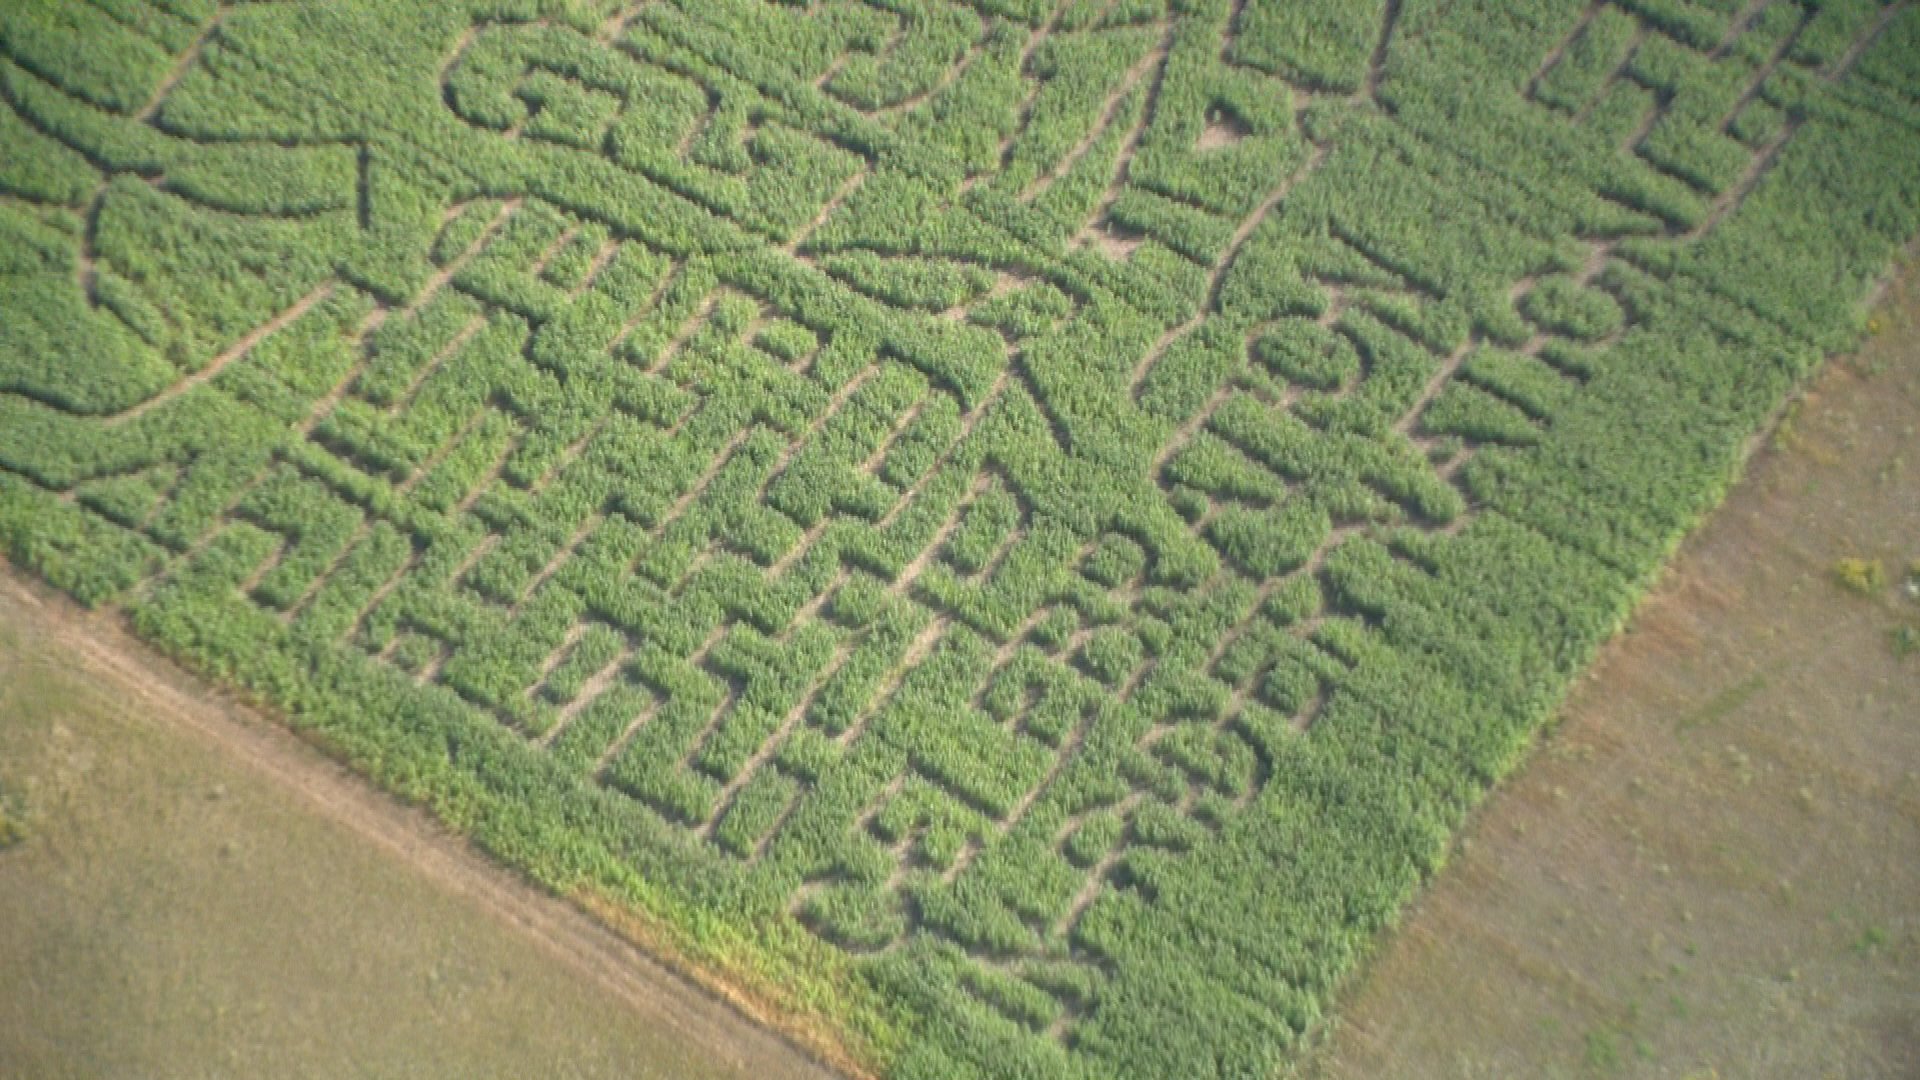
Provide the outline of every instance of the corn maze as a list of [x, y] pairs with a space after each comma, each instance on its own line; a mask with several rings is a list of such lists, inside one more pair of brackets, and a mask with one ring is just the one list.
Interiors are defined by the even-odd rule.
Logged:
[[1719, 500], [1754, 432], [1826, 354], [1854, 342], [1869, 291], [1920, 224], [1920, 5], [1862, 0], [811, 0], [270, 2], [31, 0], [0, 12], [0, 550], [83, 602], [121, 610], [143, 638], [278, 709], [295, 727], [545, 884], [643, 917], [660, 947], [792, 1015], [825, 1023], [869, 1066], [896, 1078], [1270, 1076], [1425, 876], [1691, 524]]

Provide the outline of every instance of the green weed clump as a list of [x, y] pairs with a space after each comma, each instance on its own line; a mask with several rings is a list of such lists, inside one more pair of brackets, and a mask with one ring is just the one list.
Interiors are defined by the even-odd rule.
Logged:
[[1882, 560], [1851, 557], [1844, 557], [1834, 562], [1831, 571], [1836, 582], [1848, 591], [1864, 596], [1876, 596], [1884, 592], [1888, 584], [1886, 569]]
[[24, 842], [27, 836], [27, 828], [12, 800], [8, 798], [4, 791], [0, 791], [0, 852]]
[[1910, 624], [1902, 624], [1889, 631], [1891, 647], [1898, 658], [1904, 659], [1920, 653], [1920, 625]]
[[[1270, 1076], [1318, 1023], [1348, 976], [1690, 527], [1718, 501], [1750, 438], [1824, 356], [1856, 342], [1860, 299], [1920, 227], [1920, 170], [1911, 151], [1920, 12], [1875, 4], [1531, 3], [921, 0], [868, 4], [661, 0], [613, 22], [613, 5], [540, 0], [345, 0], [322, 4], [20, 0], [0, 6], [0, 551], [86, 604], [118, 604], [142, 637], [251, 696], [536, 881], [638, 918], [653, 942], [896, 1078]], [[1835, 578], [1878, 594], [1888, 572], [1860, 560]]]

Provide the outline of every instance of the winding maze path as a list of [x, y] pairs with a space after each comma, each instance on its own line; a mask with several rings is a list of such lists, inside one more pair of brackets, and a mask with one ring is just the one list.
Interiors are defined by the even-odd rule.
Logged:
[[197, 665], [285, 707], [293, 722], [555, 888], [609, 890], [660, 920], [673, 947], [793, 1013], [822, 1012], [894, 1076], [1252, 1076], [1271, 1068], [1443, 851], [1446, 835], [1524, 743], [1684, 529], [1714, 502], [1749, 435], [1824, 352], [1847, 344], [1860, 300], [1920, 221], [1920, 8], [1905, 2], [1263, 0], [905, 0], [219, 4], [207, 0], [11, 3], [0, 23], [0, 535], [14, 558]]

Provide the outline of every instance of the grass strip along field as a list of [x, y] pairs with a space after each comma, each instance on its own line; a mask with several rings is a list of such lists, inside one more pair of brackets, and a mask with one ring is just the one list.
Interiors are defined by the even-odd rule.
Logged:
[[30, 0], [0, 11], [0, 533], [9, 556], [199, 669], [279, 707], [293, 725], [552, 889], [583, 898], [666, 953], [895, 1078], [1268, 1076], [1411, 893], [1687, 530], [1722, 494], [1749, 438], [1823, 355], [1856, 341], [1863, 303], [1897, 248], [1920, 229], [1920, 5], [1862, 0], [1322, 0], [983, 0], [542, 2]]

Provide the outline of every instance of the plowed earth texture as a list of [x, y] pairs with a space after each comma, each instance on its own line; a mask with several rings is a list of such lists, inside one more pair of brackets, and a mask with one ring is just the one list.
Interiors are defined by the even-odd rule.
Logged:
[[647, 3], [26, 1], [0, 11], [0, 531], [10, 557], [199, 669], [278, 707], [294, 726], [544, 884], [634, 922], [655, 946], [898, 1078], [1266, 1076], [1413, 891], [1683, 535], [1722, 495], [1750, 437], [1827, 352], [1852, 344], [1871, 288], [1920, 224], [1920, 5], [1854, 0], [1112, 2], [653, 0]]

